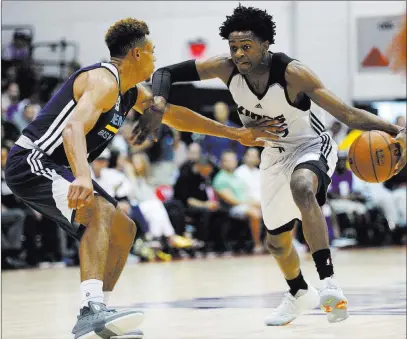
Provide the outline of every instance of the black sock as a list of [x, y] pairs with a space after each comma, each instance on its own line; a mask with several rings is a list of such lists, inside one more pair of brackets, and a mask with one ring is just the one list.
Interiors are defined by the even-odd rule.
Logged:
[[324, 278], [331, 277], [334, 273], [333, 266], [332, 262], [330, 249], [322, 249], [312, 254], [315, 263], [320, 279], [321, 280], [326, 279]]
[[290, 288], [289, 292], [294, 296], [295, 296], [297, 292], [301, 289], [306, 290], [308, 289], [308, 286], [303, 277], [301, 271], [300, 271], [299, 275], [295, 278], [291, 280], [286, 280]]

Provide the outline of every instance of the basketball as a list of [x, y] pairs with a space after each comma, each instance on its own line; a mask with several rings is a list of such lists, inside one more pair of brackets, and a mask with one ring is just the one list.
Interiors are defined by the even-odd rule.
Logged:
[[398, 158], [393, 153], [391, 147], [393, 139], [390, 135], [384, 132], [375, 130], [362, 133], [352, 144], [349, 151], [348, 158], [350, 166], [354, 174], [359, 178], [367, 182], [374, 183], [384, 182], [392, 176]]

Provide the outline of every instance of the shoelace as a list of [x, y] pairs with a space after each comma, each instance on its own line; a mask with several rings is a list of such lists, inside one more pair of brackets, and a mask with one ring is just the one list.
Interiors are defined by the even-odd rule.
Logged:
[[288, 291], [287, 293], [284, 294], [284, 297], [281, 303], [277, 308], [275, 311], [275, 312], [280, 311], [284, 309], [288, 306], [291, 312], [293, 310], [295, 305], [293, 305], [293, 303], [291, 299], [291, 296]]

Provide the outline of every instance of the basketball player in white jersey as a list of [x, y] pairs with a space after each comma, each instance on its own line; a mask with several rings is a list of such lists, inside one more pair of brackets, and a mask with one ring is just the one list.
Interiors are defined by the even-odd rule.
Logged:
[[[275, 24], [266, 11], [239, 5], [220, 27], [220, 35], [229, 42], [230, 56], [219, 56], [203, 61], [192, 60], [159, 69], [153, 76], [153, 105], [151, 110], [142, 116], [133, 132], [137, 142], [142, 142], [149, 133], [154, 133], [159, 126], [163, 111], [168, 100], [171, 84], [180, 81], [196, 81], [215, 78], [221, 79], [228, 87], [238, 107], [239, 116], [244, 126], [261, 126], [270, 119], [279, 119], [282, 129], [278, 140], [267, 141], [261, 160], [261, 201], [264, 219], [268, 232], [266, 242], [267, 247], [276, 260], [289, 286], [289, 290], [281, 304], [265, 321], [267, 325], [278, 326], [290, 323], [303, 311], [320, 306], [327, 314], [328, 322], [338, 322], [348, 318], [348, 301], [334, 276], [334, 271], [329, 247], [326, 222], [320, 208], [325, 203], [326, 193], [337, 159], [337, 146], [325, 130], [324, 124], [325, 118], [323, 109], [350, 127], [362, 130], [382, 130], [396, 137], [404, 155], [399, 162], [398, 171], [405, 161], [405, 131], [365, 111], [348, 106], [326, 88], [315, 74], [306, 66], [282, 53], [271, 53], [268, 48], [274, 43]], [[296, 222], [302, 222], [304, 234], [312, 253], [319, 276], [323, 283], [323, 289], [320, 294], [302, 277], [298, 255], [292, 244], [292, 230]]]

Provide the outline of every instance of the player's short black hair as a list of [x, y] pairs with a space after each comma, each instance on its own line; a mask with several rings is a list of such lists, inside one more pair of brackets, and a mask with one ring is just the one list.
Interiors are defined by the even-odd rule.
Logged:
[[138, 20], [134, 18], [127, 18], [118, 21], [111, 26], [109, 28], [105, 35], [105, 42], [110, 52], [110, 57], [122, 57], [126, 56], [130, 49], [135, 47], [144, 45], [146, 41], [146, 37], [149, 33], [149, 29], [147, 25], [144, 21]]
[[276, 26], [272, 16], [268, 14], [266, 10], [262, 10], [251, 7], [245, 7], [239, 4], [239, 7], [235, 8], [232, 15], [226, 17], [226, 19], [219, 28], [221, 37], [225, 39], [229, 38], [230, 33], [237, 31], [241, 32], [244, 31], [251, 31], [263, 41], [267, 41], [271, 44], [274, 44], [274, 38], [276, 31]]

